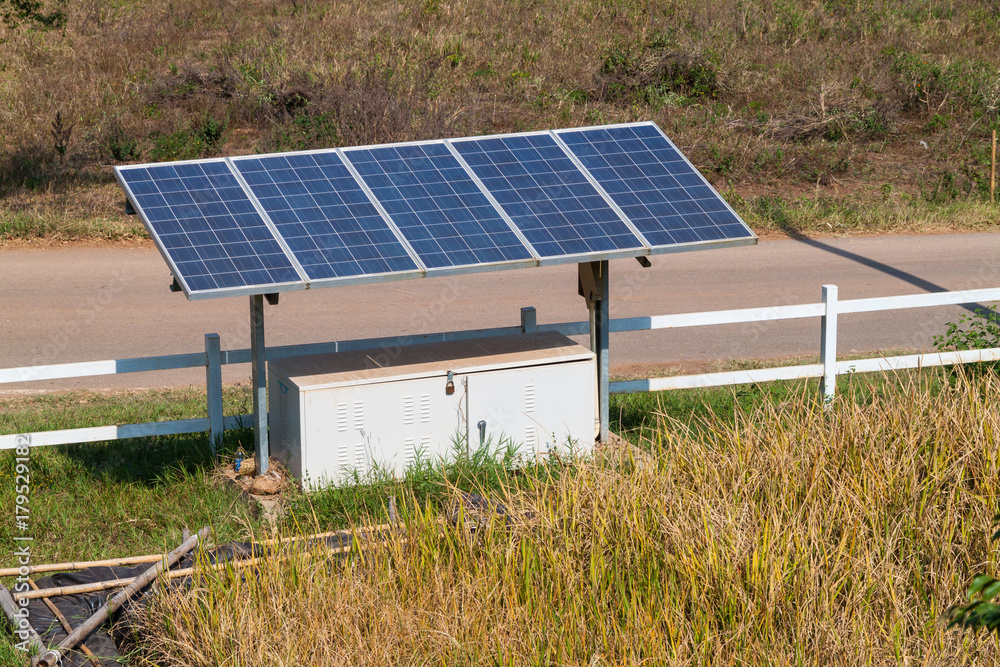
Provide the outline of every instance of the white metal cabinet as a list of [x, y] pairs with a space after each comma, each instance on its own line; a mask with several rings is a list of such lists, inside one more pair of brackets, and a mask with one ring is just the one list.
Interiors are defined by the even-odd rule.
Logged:
[[[595, 359], [590, 351], [558, 333], [545, 333], [409, 346], [395, 349], [393, 357], [356, 352], [269, 361], [270, 451], [311, 489], [342, 481], [351, 469], [365, 475], [374, 465], [401, 474], [418, 455], [434, 461], [454, 454], [455, 440], [467, 436], [473, 447], [479, 444], [478, 422], [483, 421], [494, 443], [502, 434], [521, 446], [526, 456], [574, 441], [583, 451], [592, 448], [597, 426]], [[448, 391], [449, 372], [454, 391]]]

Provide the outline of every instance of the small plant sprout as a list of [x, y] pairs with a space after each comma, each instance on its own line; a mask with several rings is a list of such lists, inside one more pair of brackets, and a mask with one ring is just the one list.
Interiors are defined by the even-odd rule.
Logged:
[[54, 141], [54, 150], [62, 161], [65, 157], [71, 137], [74, 125], [65, 126], [63, 123], [61, 110], [56, 112], [55, 120], [51, 124], [51, 135]]

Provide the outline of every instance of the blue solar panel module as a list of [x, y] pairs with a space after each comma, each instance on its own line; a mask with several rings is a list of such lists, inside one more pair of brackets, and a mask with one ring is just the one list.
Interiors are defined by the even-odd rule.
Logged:
[[474, 139], [450, 140], [451, 144], [533, 247], [541, 258], [556, 258], [560, 261], [574, 261], [588, 255], [595, 259], [646, 254], [646, 246], [588, 179], [549, 133], [527, 133]]
[[115, 168], [117, 177], [187, 296], [192, 299], [243, 294], [255, 294], [304, 288], [306, 284], [226, 162], [219, 159], [194, 162], [153, 164]]
[[336, 151], [326, 151], [232, 158], [232, 162], [312, 282], [327, 281], [345, 282], [352, 278], [393, 274], [402, 277], [421, 270], [390, 226], [376, 208]]
[[357, 149], [344, 149], [344, 154], [421, 260], [429, 270], [520, 262], [528, 265], [538, 263], [530, 251], [445, 144], [441, 142], [426, 142]]
[[754, 243], [757, 237], [654, 123], [640, 123], [605, 127], [555, 131], [555, 133], [650, 243], [653, 253], [675, 251], [679, 246], [720, 244], [731, 245]]

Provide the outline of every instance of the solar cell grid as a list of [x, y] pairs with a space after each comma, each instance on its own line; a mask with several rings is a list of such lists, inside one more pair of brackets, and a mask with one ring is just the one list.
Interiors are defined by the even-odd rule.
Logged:
[[471, 140], [458, 140], [451, 142], [454, 147], [536, 250], [543, 258], [628, 249], [642, 249], [643, 245], [550, 135], [534, 134]]
[[119, 170], [120, 176], [147, 220], [152, 232], [174, 264], [178, 279], [185, 284], [190, 292], [300, 282], [301, 278], [247, 195], [224, 161], [154, 165]]
[[648, 124], [561, 131], [556, 133], [653, 247], [744, 238], [753, 238], [753, 234], [655, 125]]
[[339, 282], [374, 282], [395, 275], [422, 275], [423, 268], [449, 273], [476, 271], [476, 267], [529, 265], [539, 257], [544, 263], [586, 261], [686, 249], [721, 241], [737, 245], [755, 242], [756, 237], [654, 123], [624, 125], [450, 140], [115, 168], [117, 175], [189, 297], [278, 291]]
[[422, 261], [429, 269], [515, 261], [532, 260], [532, 255], [444, 143], [426, 143], [344, 151], [345, 155]]
[[336, 152], [323, 152], [234, 159], [235, 166], [311, 280], [420, 270]]

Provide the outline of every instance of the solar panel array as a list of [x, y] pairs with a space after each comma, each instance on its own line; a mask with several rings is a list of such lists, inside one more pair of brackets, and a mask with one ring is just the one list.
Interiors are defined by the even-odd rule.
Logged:
[[379, 146], [117, 167], [118, 180], [189, 298], [268, 293], [326, 285], [637, 256], [702, 247], [754, 243], [757, 238], [654, 123], [633, 124]]

